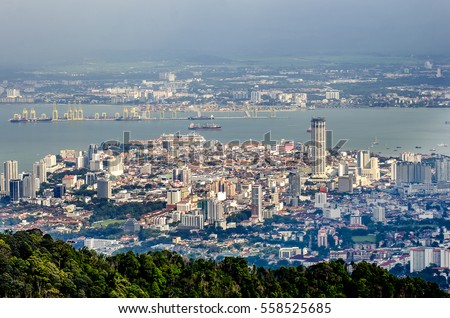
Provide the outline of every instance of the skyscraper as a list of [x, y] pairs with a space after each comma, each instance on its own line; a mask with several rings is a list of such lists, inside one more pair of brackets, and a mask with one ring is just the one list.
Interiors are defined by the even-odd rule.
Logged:
[[47, 182], [47, 167], [44, 160], [40, 160], [39, 162], [35, 162], [33, 165], [33, 175], [38, 178], [39, 178], [39, 183], [42, 183]]
[[35, 178], [32, 173], [24, 173], [22, 181], [23, 181], [22, 186], [23, 184], [23, 197], [28, 198], [34, 198], [36, 197], [36, 193]]
[[298, 171], [293, 173], [292, 172], [288, 174], [289, 188], [289, 195], [293, 196], [298, 198], [301, 194], [301, 175]]
[[251, 204], [251, 217], [256, 219], [260, 222], [264, 221], [263, 220], [262, 205], [262, 186], [260, 185], [255, 185], [252, 187]]
[[323, 247], [327, 248], [328, 246], [328, 230], [324, 228], [321, 228], [318, 232], [318, 247]]
[[88, 155], [87, 157], [88, 161], [96, 159], [94, 157], [94, 155], [98, 153], [98, 146], [95, 144], [90, 144], [88, 150]]
[[19, 201], [19, 199], [23, 197], [23, 181], [19, 179], [11, 179], [9, 182], [9, 186], [10, 190], [9, 194], [11, 199], [11, 201], [15, 202]]
[[112, 182], [108, 180], [102, 179], [100, 180], [98, 180], [97, 190], [97, 194], [98, 198], [103, 199], [108, 199], [112, 198]]
[[373, 214], [373, 220], [376, 222], [384, 222], [385, 220], [385, 208], [380, 206], [376, 206], [372, 208]]
[[192, 176], [192, 172], [191, 171], [188, 167], [184, 167], [181, 171], [180, 174], [181, 174], [180, 178], [182, 182], [186, 185], [191, 183]]
[[311, 138], [313, 150], [312, 155], [312, 177], [325, 177], [326, 165], [326, 121], [322, 116], [317, 118], [312, 118], [311, 123]]
[[326, 148], [329, 152], [330, 151], [333, 149], [333, 131], [331, 130], [326, 130]]
[[10, 192], [10, 181], [14, 179], [18, 179], [18, 162], [14, 160], [11, 160], [4, 162], [4, 168], [5, 188], [5, 192], [9, 194]]
[[396, 167], [396, 185], [399, 186], [405, 183], [416, 183], [431, 184], [431, 166], [426, 164], [420, 163], [401, 162], [397, 162]]
[[360, 176], [362, 174], [361, 171], [363, 169], [368, 168], [369, 163], [370, 159], [370, 152], [367, 150], [362, 150], [358, 152], [357, 157], [357, 164], [360, 171], [359, 172]]
[[223, 203], [219, 201], [215, 200], [208, 200], [208, 205], [207, 220], [211, 223], [213, 223], [217, 221], [224, 220], [224, 210]]
[[0, 194], [5, 193], [5, 178], [4, 173], [1, 173], [0, 176]]
[[66, 191], [66, 186], [63, 184], [59, 184], [55, 186], [53, 193], [55, 198], [61, 198], [65, 195]]
[[179, 189], [168, 189], [167, 192], [167, 205], [174, 205], [181, 201], [181, 190]]
[[445, 157], [436, 160], [436, 182], [446, 182], [450, 181], [450, 162], [449, 158]]

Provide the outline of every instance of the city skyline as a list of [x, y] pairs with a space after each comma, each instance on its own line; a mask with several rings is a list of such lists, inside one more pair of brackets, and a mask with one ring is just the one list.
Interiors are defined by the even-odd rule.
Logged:
[[[5, 0], [2, 6], [3, 45], [0, 54], [0, 144], [0, 297], [444, 297], [450, 295], [450, 106], [450, 2], [443, 0], [358, 1], [354, 0], [225, 0], [218, 2], [207, 0], [91, 0]], [[330, 313], [333, 303], [263, 303], [261, 313], [294, 313], [289, 306], [297, 304], [302, 314]], [[234, 307], [257, 312], [257, 306]]]

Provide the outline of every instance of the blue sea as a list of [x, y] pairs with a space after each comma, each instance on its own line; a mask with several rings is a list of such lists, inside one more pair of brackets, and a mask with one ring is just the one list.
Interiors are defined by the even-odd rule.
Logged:
[[[389, 155], [397, 155], [404, 151], [423, 153], [433, 152], [450, 155], [450, 147], [444, 147], [450, 143], [450, 123], [450, 110], [442, 109], [372, 108], [348, 109], [327, 109], [301, 110], [290, 112], [277, 112], [276, 118], [240, 119], [223, 119], [219, 117], [245, 117], [243, 112], [226, 113], [222, 112], [204, 113], [205, 116], [215, 115], [212, 122], [222, 125], [222, 130], [199, 131], [205, 138], [225, 142], [233, 140], [262, 140], [265, 133], [270, 132], [273, 140], [292, 140], [298, 142], [305, 142], [309, 140], [310, 135], [307, 131], [312, 117], [325, 117], [328, 129], [333, 131], [335, 144], [339, 139], [348, 139], [344, 149], [368, 149], [374, 152]], [[32, 163], [50, 153], [57, 154], [62, 149], [86, 150], [91, 143], [99, 144], [108, 140], [122, 140], [123, 131], [130, 131], [132, 139], [150, 139], [158, 137], [164, 133], [187, 133], [190, 120], [112, 121], [71, 121], [28, 123], [11, 123], [7, 120], [15, 113], [21, 113], [23, 108], [32, 108], [28, 105], [0, 105], [0, 131], [1, 139], [0, 163], [9, 160], [19, 160], [19, 171], [31, 170]], [[83, 105], [84, 115], [91, 116], [105, 112], [112, 117], [117, 112], [122, 113], [123, 106], [109, 105]], [[44, 113], [50, 118], [52, 105], [33, 105], [38, 115]], [[60, 114], [67, 112], [67, 106], [61, 105], [57, 107]], [[191, 113], [177, 113], [178, 118], [196, 115]], [[259, 112], [258, 117], [270, 117], [269, 113]], [[160, 117], [159, 112], [151, 117]], [[173, 115], [168, 113], [167, 118]], [[376, 140], [377, 144], [372, 143]]]

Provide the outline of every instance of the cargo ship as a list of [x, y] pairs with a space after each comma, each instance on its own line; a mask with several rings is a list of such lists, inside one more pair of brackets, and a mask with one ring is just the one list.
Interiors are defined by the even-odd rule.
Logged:
[[221, 126], [216, 124], [203, 124], [203, 125], [191, 123], [188, 128], [190, 130], [221, 130]]
[[8, 122], [15, 123], [27, 123], [28, 121], [27, 119], [23, 118], [24, 119], [20, 118], [13, 118], [8, 120], [10, 121]]
[[212, 120], [214, 119], [214, 115], [209, 116], [211, 117], [205, 116], [194, 116], [188, 117], [188, 120]]
[[41, 118], [33, 119], [17, 118], [13, 118], [9, 120], [9, 122], [14, 123], [24, 123], [41, 122], [51, 122], [52, 120], [52, 118]]
[[114, 119], [117, 121], [140, 121], [143, 119], [140, 117], [119, 117]]
[[52, 120], [52, 118], [39, 118], [33, 121], [37, 122], [51, 122]]

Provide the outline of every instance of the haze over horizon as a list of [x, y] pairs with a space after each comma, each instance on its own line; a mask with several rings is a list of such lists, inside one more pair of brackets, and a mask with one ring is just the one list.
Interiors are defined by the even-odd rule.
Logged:
[[5, 0], [2, 4], [0, 25], [3, 43], [0, 53], [0, 66], [54, 63], [92, 57], [97, 58], [116, 52], [190, 52], [220, 56], [283, 55], [312, 53], [329, 54], [337, 53], [354, 54], [380, 53], [393, 54], [446, 54], [450, 52], [449, 27], [450, 2], [443, 0], [422, 1], [418, 0], [379, 1], [333, 0], [282, 0], [278, 1], [260, 0], [224, 0], [220, 1], [200, 0], [167, 0], [163, 1], [129, 0], [63, 0]]

